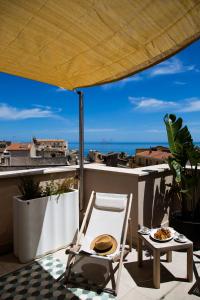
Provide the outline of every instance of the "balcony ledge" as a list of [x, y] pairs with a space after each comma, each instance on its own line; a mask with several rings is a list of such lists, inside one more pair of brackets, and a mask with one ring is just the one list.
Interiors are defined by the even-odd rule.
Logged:
[[[154, 173], [161, 173], [167, 171], [169, 171], [169, 168], [167, 164], [154, 165], [145, 167], [140, 167], [132, 169], [130, 168], [110, 167], [103, 164], [92, 163], [90, 164], [85, 164], [84, 169], [87, 170], [92, 170], [109, 172], [126, 174], [131, 175], [139, 176], [139, 177], [148, 175]], [[57, 167], [41, 168], [24, 170], [20, 170], [6, 171], [0, 172], [0, 179], [3, 178], [10, 178], [18, 176], [24, 176], [48, 174], [77, 171], [75, 170], [79, 169], [79, 165], [74, 165], [76, 166], [65, 166]]]
[[93, 164], [88, 164], [83, 167], [87, 170], [92, 170], [103, 171], [107, 172], [120, 173], [139, 176], [139, 177], [142, 176], [148, 175], [152, 173], [161, 173], [169, 170], [168, 164], [152, 165], [152, 166], [133, 168], [126, 168], [114, 167], [110, 167], [106, 166], [103, 164], [91, 163]]
[[57, 167], [41, 168], [24, 170], [20, 170], [6, 171], [0, 172], [0, 179], [3, 178], [10, 178], [18, 176], [33, 175], [37, 175], [50, 174], [57, 173], [68, 172], [77, 171], [75, 170], [79, 167], [77, 166], [65, 166], [61, 167]]

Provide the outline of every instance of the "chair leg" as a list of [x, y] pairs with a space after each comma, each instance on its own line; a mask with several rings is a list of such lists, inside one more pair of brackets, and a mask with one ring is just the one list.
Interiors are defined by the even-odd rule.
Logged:
[[116, 295], [117, 295], [119, 287], [120, 280], [122, 268], [123, 262], [123, 254], [121, 254], [120, 261], [118, 267], [119, 265], [118, 270], [118, 272], [116, 282], [116, 286], [115, 291]]
[[65, 278], [65, 273], [66, 271], [60, 275], [56, 280], [56, 282], [60, 281], [64, 276]]
[[116, 290], [116, 285], [114, 275], [114, 270], [112, 266], [112, 262], [110, 261], [109, 261], [109, 266], [110, 274], [110, 278], [112, 286], [112, 289], [115, 290]]
[[65, 275], [66, 273], [65, 277], [66, 283], [68, 282], [71, 274], [71, 271], [73, 264], [74, 266], [76, 255], [74, 255], [72, 254], [70, 259], [67, 265], [66, 271]]
[[67, 280], [70, 275], [71, 271], [71, 268], [73, 264], [74, 258], [75, 255], [71, 254], [69, 254], [69, 255], [66, 267], [65, 272], [59, 276], [56, 280], [56, 281], [60, 281], [64, 276], [65, 279], [66, 284], [68, 280]]
[[65, 275], [65, 282], [66, 284], [70, 281], [69, 280], [71, 273], [72, 264], [70, 264], [66, 270]]
[[116, 295], [117, 295], [119, 287], [120, 280], [122, 268], [124, 256], [125, 244], [127, 236], [129, 221], [130, 217], [129, 219], [131, 209], [132, 201], [132, 194], [130, 194], [129, 203], [128, 205], [127, 216], [125, 224], [124, 234], [122, 244], [121, 255], [119, 263], [119, 267], [117, 276], [116, 285]]
[[129, 241], [130, 253], [132, 250], [132, 221], [131, 223], [132, 219], [130, 218], [129, 217], [128, 224], [130, 237]]

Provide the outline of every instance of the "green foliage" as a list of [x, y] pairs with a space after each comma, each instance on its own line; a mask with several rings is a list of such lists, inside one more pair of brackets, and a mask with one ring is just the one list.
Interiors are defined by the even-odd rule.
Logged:
[[21, 180], [20, 185], [19, 183], [18, 187], [22, 196], [22, 200], [28, 200], [43, 197], [54, 195], [58, 195], [59, 196], [60, 194], [70, 192], [76, 183], [76, 179], [73, 177], [66, 178], [65, 180], [57, 182], [53, 180], [49, 181], [44, 185], [42, 186], [40, 182], [34, 180], [33, 177], [28, 176], [26, 177], [22, 177]]
[[174, 176], [175, 181], [175, 185], [173, 187], [182, 203], [182, 213], [185, 214], [189, 212], [190, 214], [195, 215], [197, 209], [200, 205], [200, 201], [199, 196], [197, 193], [197, 188], [199, 183], [198, 172], [197, 168], [200, 161], [200, 152], [199, 148], [194, 145], [192, 137], [186, 125], [183, 128], [183, 122], [182, 118], [176, 118], [176, 116], [172, 114], [165, 114], [164, 120], [167, 132], [169, 148], [172, 155], [172, 157], [169, 157], [168, 162], [170, 168]]
[[177, 120], [175, 115], [171, 114], [170, 115], [166, 114], [164, 118], [165, 125], [166, 125], [168, 140], [170, 151], [177, 162], [180, 166], [185, 167], [186, 164], [188, 160], [188, 149], [194, 147], [192, 138], [187, 126], [182, 127], [183, 120], [179, 117]]
[[56, 190], [56, 186], [54, 180], [49, 181], [51, 182], [46, 182], [46, 184], [41, 188], [42, 190], [42, 195], [43, 197], [48, 196], [50, 196], [56, 194], [57, 188]]
[[55, 182], [57, 181], [51, 180], [52, 181], [45, 183], [47, 184], [43, 186], [42, 191], [42, 195], [45, 196], [49, 196], [58, 194], [59, 195], [63, 193], [66, 193], [71, 191], [75, 184], [76, 183], [74, 177], [71, 177], [67, 178], [63, 181]]
[[67, 178], [63, 181], [62, 182], [57, 184], [57, 194], [61, 194], [63, 193], [70, 192], [71, 190], [74, 186], [76, 182], [76, 180], [72, 177], [68, 177], [70, 178]]
[[126, 157], [126, 153], [124, 152], [120, 152], [119, 157], [121, 159], [127, 158]]
[[29, 200], [34, 198], [38, 198], [41, 197], [41, 193], [40, 182], [34, 180], [33, 177], [28, 176], [26, 177], [22, 177], [21, 180], [20, 184], [18, 185], [19, 191], [20, 191], [22, 200]]

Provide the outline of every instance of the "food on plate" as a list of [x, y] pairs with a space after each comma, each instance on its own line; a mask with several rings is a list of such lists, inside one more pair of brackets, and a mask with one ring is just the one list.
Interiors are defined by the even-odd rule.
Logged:
[[169, 229], [167, 228], [162, 228], [158, 229], [154, 234], [154, 237], [159, 240], [165, 240], [171, 237], [171, 233]]

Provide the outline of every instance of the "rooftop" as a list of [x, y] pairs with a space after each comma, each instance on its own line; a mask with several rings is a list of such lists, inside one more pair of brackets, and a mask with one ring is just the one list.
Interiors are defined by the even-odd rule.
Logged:
[[[153, 1], [92, 1], [43, 1], [0, 1], [2, 34], [0, 54], [0, 70], [6, 73], [23, 77], [72, 90], [116, 81], [135, 74], [165, 60], [199, 38], [200, 34], [199, 1]], [[142, 269], [137, 264], [138, 227], [142, 225], [152, 228], [168, 224], [172, 201], [169, 194], [169, 183], [173, 182], [172, 173], [163, 166], [123, 171], [115, 168], [98, 167], [94, 166], [87, 166], [80, 174], [80, 198], [70, 202], [77, 208], [64, 209], [65, 202], [61, 210], [62, 220], [57, 213], [58, 200], [51, 211], [47, 229], [51, 232], [43, 235], [49, 244], [50, 237], [55, 242], [60, 234], [64, 236], [64, 241], [61, 245], [66, 245], [70, 234], [74, 237], [79, 227], [79, 218], [86, 207], [91, 191], [133, 194], [133, 203], [130, 215], [131, 217], [129, 224], [133, 235], [133, 251], [127, 257], [123, 267], [118, 299], [189, 299], [195, 299], [199, 293], [200, 252], [194, 252], [193, 261], [186, 259], [185, 252], [174, 252], [172, 263], [165, 262], [165, 253], [161, 253], [161, 289], [154, 289], [152, 279], [152, 267], [160, 261], [154, 258], [152, 263], [152, 253], [144, 248], [145, 261]], [[109, 268], [105, 264], [87, 257], [76, 261], [74, 272], [75, 283], [66, 288], [63, 283], [54, 281], [65, 269], [66, 263], [65, 248], [56, 252], [53, 246], [38, 258], [26, 265], [19, 264], [11, 253], [0, 257], [0, 275], [6, 274], [0, 278], [0, 298], [5, 300], [62, 299], [109, 299], [114, 298], [106, 294], [96, 295], [92, 290], [92, 283], [107, 285], [107, 281]], [[33, 227], [29, 229], [32, 213], [30, 213], [31, 201], [24, 203], [28, 213], [26, 226], [21, 217], [16, 221], [19, 211], [18, 207], [13, 210], [13, 197], [17, 195], [21, 176], [33, 174], [42, 183], [77, 175], [76, 168], [72, 169], [42, 169], [24, 172], [0, 174], [0, 250], [11, 249], [14, 243], [14, 252], [18, 257], [18, 246], [24, 246], [29, 237], [33, 238], [28, 245], [33, 254], [31, 259], [37, 257], [48, 206], [43, 207], [40, 222], [33, 222]], [[5, 110], [17, 113], [13, 120], [24, 119], [29, 110], [10, 107], [5, 106]], [[83, 95], [79, 90], [80, 126], [80, 142], [83, 136]], [[194, 266], [194, 278], [192, 283], [186, 282], [186, 261]], [[8, 151], [29, 151], [29, 144], [15, 144], [8, 147]], [[45, 110], [31, 109], [31, 116], [36, 112], [42, 112], [41, 116], [55, 116], [53, 110], [46, 106]], [[150, 103], [173, 103], [155, 99], [147, 99], [141, 95], [141, 99]], [[156, 158], [165, 159], [166, 154], [156, 152]], [[73, 216], [77, 218], [73, 233], [71, 228]], [[185, 69], [194, 69], [194, 66], [181, 65]], [[39, 217], [41, 211], [35, 210], [35, 216]], [[22, 230], [27, 233], [23, 241]], [[51, 140], [38, 140], [44, 143]], [[129, 231], [128, 240], [132, 236]], [[79, 191], [73, 191], [77, 196]], [[23, 252], [28, 254], [28, 248]], [[35, 232], [37, 225], [40, 229]], [[178, 64], [179, 74], [181, 68]], [[18, 224], [22, 229], [20, 233]], [[68, 230], [68, 235], [64, 235]]]
[[[144, 249], [144, 263], [142, 268], [139, 268], [137, 262], [137, 253], [136, 249], [132, 249], [132, 253], [129, 254], [123, 268], [118, 295], [116, 299], [127, 300], [137, 299], [144, 300], [166, 299], [168, 300], [199, 299], [198, 287], [197, 283], [200, 279], [198, 274], [200, 274], [200, 251], [195, 252], [193, 257], [195, 274], [193, 281], [190, 283], [185, 281], [186, 271], [186, 252], [173, 252], [173, 259], [171, 263], [167, 263], [165, 255], [161, 256], [161, 285], [160, 289], [153, 288], [152, 273], [153, 263], [151, 253]], [[12, 297], [16, 296], [20, 300], [21, 291], [23, 291], [24, 296], [31, 299], [39, 299], [35, 296], [34, 298], [30, 297], [37, 291], [40, 296], [43, 295], [44, 299], [50, 299], [51, 293], [54, 297], [51, 299], [93, 299], [97, 300], [104, 299], [111, 299], [116, 298], [106, 293], [98, 295], [88, 284], [88, 288], [81, 284], [79, 279], [79, 284], [69, 284], [67, 289], [62, 282], [56, 282], [56, 279], [65, 269], [67, 258], [65, 254], [65, 248], [54, 253], [36, 260], [28, 265], [23, 265], [19, 264], [15, 257], [11, 254], [0, 256], [0, 275], [6, 274], [22, 268], [20, 272], [6, 278], [8, 283], [3, 286], [4, 293], [1, 299], [6, 299], [10, 294], [9, 288], [10, 288], [9, 282], [16, 279], [17, 283], [12, 293]], [[84, 278], [88, 281], [98, 282], [105, 274], [105, 267], [98, 261], [87, 262], [87, 269], [82, 268]], [[30, 276], [29, 289], [27, 289], [25, 277], [30, 271]], [[65, 297], [59, 298], [63, 293], [65, 293]], [[0, 278], [0, 287], [2, 282], [2, 278]], [[49, 293], [48, 297], [44, 296]], [[83, 262], [80, 264], [83, 266]]]
[[[15, 296], [18, 299], [36, 299], [64, 299], [90, 299], [99, 300], [114, 299], [112, 295], [105, 293], [97, 295], [90, 282], [99, 283], [108, 278], [108, 270], [106, 266], [98, 261], [90, 260], [88, 258], [78, 260], [80, 264], [77, 264], [75, 270], [77, 281], [76, 283], [71, 283], [66, 287], [62, 280], [56, 283], [56, 278], [65, 270], [67, 258], [65, 251], [65, 246], [61, 249], [44, 255], [26, 264], [19, 263], [19, 262], [12, 252], [0, 256], [0, 299], [8, 299]], [[186, 270], [187, 260], [185, 251], [173, 251], [173, 258], [171, 263], [167, 262], [164, 253], [161, 254], [161, 282], [160, 289], [155, 289], [153, 283], [153, 260], [152, 254], [149, 249], [143, 248], [143, 254], [144, 262], [142, 268], [138, 268], [138, 256], [136, 239], [134, 241], [134, 246], [131, 253], [127, 256], [123, 266], [118, 295], [116, 299], [128, 300], [137, 299], [143, 300], [162, 299], [176, 300], [189, 299], [198, 299], [199, 294], [198, 285], [200, 273], [200, 251], [194, 251], [193, 257], [194, 275], [192, 283], [186, 281]], [[155, 209], [158, 213], [158, 204], [156, 201], [162, 202], [161, 197], [167, 193], [160, 186], [160, 179], [168, 182], [170, 178], [170, 173], [166, 164], [133, 169], [116, 168], [98, 164], [89, 164], [85, 166], [84, 199], [88, 199], [92, 189], [102, 191], [124, 193], [124, 187], [126, 191], [133, 192], [133, 210], [132, 215], [133, 225], [132, 229], [135, 238], [137, 235], [138, 224], [148, 224], [149, 220], [152, 225], [156, 222], [154, 218], [158, 216], [151, 211]], [[0, 212], [5, 211], [0, 220], [0, 231], [7, 227], [7, 232], [0, 236], [0, 247], [10, 239], [12, 242], [12, 196], [16, 194], [16, 186], [20, 176], [32, 175], [45, 181], [54, 178], [65, 178], [74, 174], [79, 166], [72, 167], [45, 168], [30, 170], [24, 170], [4, 172], [0, 172], [0, 197], [5, 200], [0, 203]], [[162, 224], [167, 223], [167, 215], [163, 214], [161, 209], [159, 214], [159, 218], [163, 219]], [[152, 189], [147, 188], [148, 182], [155, 189], [156, 193], [154, 194]], [[151, 209], [149, 209], [149, 198], [156, 203], [151, 205]]]
[[65, 140], [63, 139], [36, 139], [37, 142], [65, 142]]
[[166, 159], [170, 156], [172, 155], [168, 152], [157, 150], [156, 151], [152, 150], [146, 150], [148, 151], [144, 151], [137, 153], [137, 156], [143, 156], [141, 157], [151, 158], [162, 159], [162, 160]]
[[5, 149], [8, 151], [29, 151], [30, 149], [30, 143], [13, 143]]

